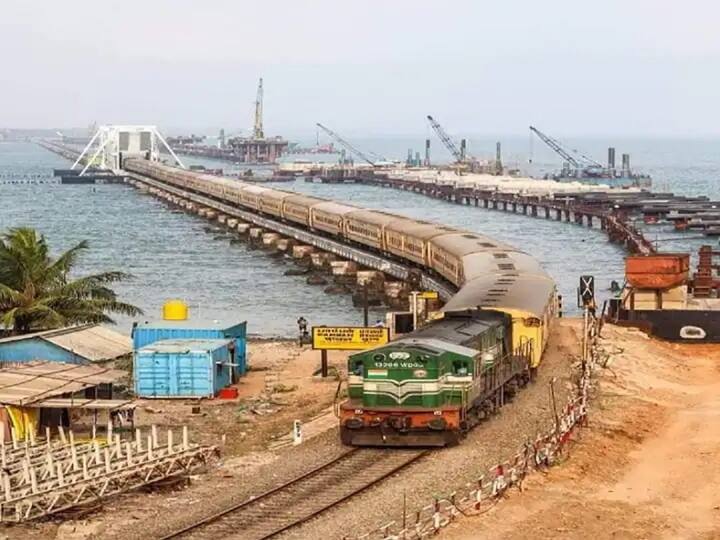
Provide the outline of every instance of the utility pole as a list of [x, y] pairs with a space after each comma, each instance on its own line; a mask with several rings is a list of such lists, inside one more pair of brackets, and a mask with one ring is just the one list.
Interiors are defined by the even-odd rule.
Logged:
[[369, 309], [368, 288], [368, 284], [366, 281], [363, 287], [363, 305], [364, 327], [368, 328], [369, 324]]

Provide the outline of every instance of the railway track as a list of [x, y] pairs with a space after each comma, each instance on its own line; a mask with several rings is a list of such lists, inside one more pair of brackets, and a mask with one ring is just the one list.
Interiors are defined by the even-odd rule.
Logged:
[[426, 454], [426, 450], [398, 450], [354, 448], [331, 461], [245, 502], [236, 504], [165, 536], [161, 540], [179, 539], [194, 540], [229, 538], [236, 537], [245, 540], [260, 540], [270, 538], [297, 526], [383, 480]]

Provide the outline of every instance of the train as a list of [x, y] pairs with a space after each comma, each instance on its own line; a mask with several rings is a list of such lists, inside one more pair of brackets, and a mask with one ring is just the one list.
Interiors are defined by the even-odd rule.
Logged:
[[468, 431], [483, 419], [492, 414], [531, 380], [530, 348], [527, 344], [513, 350], [509, 333], [510, 316], [501, 312], [479, 310], [469, 314], [450, 314], [388, 344], [351, 355], [348, 361], [348, 400], [341, 405], [341, 439], [344, 444], [354, 446], [445, 446], [457, 444]]
[[341, 436], [346, 445], [439, 446], [457, 442], [478, 419], [494, 410], [519, 387], [530, 381], [540, 364], [558, 308], [556, 284], [533, 256], [485, 235], [436, 223], [363, 208], [354, 205], [185, 170], [141, 159], [124, 159], [123, 169], [223, 202], [372, 251], [443, 279], [458, 291], [442, 308], [439, 319], [382, 347], [351, 355], [348, 360], [348, 399], [339, 408]]

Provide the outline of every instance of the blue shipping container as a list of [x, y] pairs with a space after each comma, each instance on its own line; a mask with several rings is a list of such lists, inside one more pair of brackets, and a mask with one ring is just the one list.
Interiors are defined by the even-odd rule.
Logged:
[[234, 360], [230, 345], [234, 342], [228, 339], [197, 340], [187, 339], [157, 341], [136, 351], [134, 359], [134, 377], [136, 394], [140, 397], [152, 398], [185, 397], [214, 397], [219, 390], [231, 384], [231, 371]]
[[147, 345], [161, 340], [178, 339], [235, 339], [235, 362], [238, 366], [234, 369], [236, 376], [244, 375], [246, 371], [246, 321], [231, 323], [220, 321], [187, 320], [183, 321], [160, 320], [141, 323], [134, 327], [132, 335], [135, 352]]

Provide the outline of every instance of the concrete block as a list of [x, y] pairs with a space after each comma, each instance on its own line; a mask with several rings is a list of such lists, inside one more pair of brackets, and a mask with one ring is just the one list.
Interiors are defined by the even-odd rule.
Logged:
[[217, 221], [221, 224], [225, 224], [227, 222], [228, 216], [224, 214], [219, 214], [217, 217]]
[[239, 220], [235, 218], [228, 218], [226, 222], [227, 227], [233, 229], [235, 229], [237, 227]]
[[281, 236], [277, 233], [272, 232], [262, 233], [262, 240], [263, 246], [267, 247], [271, 247], [276, 245]]
[[331, 261], [330, 263], [332, 274], [335, 276], [349, 276], [357, 274], [357, 264], [353, 261]]
[[238, 223], [236, 228], [239, 233], [242, 234], [247, 234], [251, 228], [250, 224], [246, 223]]
[[295, 239], [284, 238], [280, 238], [277, 242], [276, 246], [279, 251], [286, 252], [290, 251], [295, 243]]
[[293, 258], [298, 259], [303, 259], [310, 256], [314, 252], [315, 248], [313, 246], [303, 245], [295, 245], [292, 249], [292, 254]]
[[336, 260], [336, 255], [325, 252], [314, 252], [310, 254], [312, 266], [316, 268], [322, 268], [329, 267], [331, 262]]
[[373, 270], [363, 270], [361, 271], [357, 271], [356, 275], [356, 279], [357, 285], [362, 287], [364, 287], [367, 283], [368, 287], [374, 288], [383, 289], [383, 285], [385, 280], [385, 276], [382, 272]]
[[407, 287], [405, 283], [400, 281], [386, 281], [384, 284], [384, 292], [387, 298], [401, 298], [408, 295]]
[[257, 227], [250, 227], [249, 232], [249, 236], [254, 239], [259, 239], [263, 233], [265, 231], [261, 228]]

